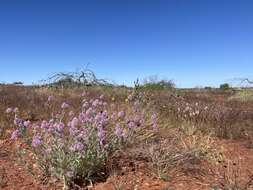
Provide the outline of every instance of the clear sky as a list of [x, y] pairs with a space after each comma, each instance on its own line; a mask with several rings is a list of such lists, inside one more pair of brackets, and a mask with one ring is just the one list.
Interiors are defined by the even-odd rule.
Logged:
[[237, 77], [253, 77], [253, 0], [247, 0], [81, 0], [0, 0], [0, 82], [24, 81], [27, 85], [45, 78], [48, 74], [60, 71], [74, 71], [90, 62], [89, 68], [96, 72], [99, 77], [112, 79], [121, 84], [131, 84], [137, 77], [142, 78], [151, 75], [157, 75], [162, 78], [173, 79], [179, 87], [193, 87], [199, 85], [205, 86], [209, 85], [214, 86]]

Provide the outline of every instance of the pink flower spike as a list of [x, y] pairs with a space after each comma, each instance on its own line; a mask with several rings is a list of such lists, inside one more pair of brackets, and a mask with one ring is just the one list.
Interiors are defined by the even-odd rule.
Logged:
[[133, 96], [131, 94], [128, 96], [128, 100], [131, 101], [133, 100]]
[[68, 104], [65, 102], [63, 102], [61, 106], [62, 109], [66, 109], [69, 108], [69, 104]]
[[120, 111], [118, 114], [118, 117], [122, 119], [125, 117], [125, 112], [124, 111]]
[[14, 113], [17, 113], [19, 110], [16, 106], [13, 110]]
[[63, 130], [65, 126], [64, 123], [60, 122], [62, 123], [57, 124], [56, 127], [59, 132]]
[[81, 95], [82, 97], [86, 96], [86, 91], [83, 91]]
[[47, 101], [49, 102], [53, 101], [54, 97], [54, 96], [51, 95], [49, 96]]
[[41, 143], [41, 137], [37, 134], [35, 135], [34, 136], [32, 142], [32, 146], [35, 147], [39, 146]]
[[12, 133], [11, 138], [12, 140], [16, 140], [21, 134], [19, 130], [16, 130]]
[[14, 110], [11, 108], [7, 108], [6, 111], [6, 113], [10, 113]]
[[104, 99], [104, 95], [103, 94], [99, 97], [102, 101]]
[[32, 123], [28, 120], [26, 121], [24, 121], [24, 125], [25, 127], [29, 127], [31, 124]]
[[79, 121], [77, 117], [74, 117], [70, 123], [70, 127], [74, 128], [77, 127]]
[[72, 111], [70, 111], [68, 115], [70, 116], [70, 117], [74, 115], [74, 112]]

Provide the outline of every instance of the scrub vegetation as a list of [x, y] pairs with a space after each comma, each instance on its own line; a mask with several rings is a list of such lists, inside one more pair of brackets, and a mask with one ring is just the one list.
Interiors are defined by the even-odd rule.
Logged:
[[89, 70], [73, 73], [59, 73], [52, 76], [41, 85], [29, 86], [4, 84], [0, 85], [0, 189], [7, 189], [141, 189], [218, 189], [237, 190], [252, 189], [253, 173], [253, 94], [251, 89], [233, 89], [229, 86], [224, 84], [218, 89], [177, 89], [173, 81], [167, 80], [147, 79], [143, 82], [136, 81], [134, 87], [118, 86], [105, 80], [99, 79]]

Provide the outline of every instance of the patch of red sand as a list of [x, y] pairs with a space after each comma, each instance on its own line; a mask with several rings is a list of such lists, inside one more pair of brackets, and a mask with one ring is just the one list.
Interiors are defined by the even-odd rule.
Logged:
[[[109, 177], [105, 182], [95, 184], [93, 188], [89, 189], [100, 190], [115, 190], [117, 189], [132, 190], [201, 190], [205, 189], [209, 190], [222, 180], [222, 172], [221, 168], [226, 164], [226, 160], [237, 163], [240, 159], [241, 180], [242, 182], [246, 181], [249, 176], [249, 172], [253, 172], [253, 150], [246, 147], [244, 143], [242, 142], [226, 140], [220, 140], [216, 142], [218, 146], [224, 147], [224, 152], [227, 159], [222, 163], [218, 166], [211, 165], [204, 161], [197, 165], [187, 165], [182, 168], [176, 167], [170, 172], [170, 177], [168, 181], [165, 181], [155, 178], [146, 172], [147, 170], [146, 162], [138, 161], [134, 164], [136, 169], [134, 170], [130, 167], [126, 167], [123, 173], [118, 173]], [[36, 180], [23, 168], [17, 164], [17, 159], [14, 155], [13, 143], [8, 140], [2, 140], [0, 143], [0, 189], [7, 190], [33, 190], [60, 189], [60, 186], [52, 185], [45, 185], [41, 182]], [[122, 161], [127, 163], [127, 160]]]

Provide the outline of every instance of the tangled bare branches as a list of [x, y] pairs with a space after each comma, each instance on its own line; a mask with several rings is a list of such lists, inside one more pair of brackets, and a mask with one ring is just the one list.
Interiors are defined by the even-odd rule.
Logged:
[[242, 78], [242, 83], [245, 82], [247, 82], [249, 84], [253, 84], [253, 80], [247, 79], [249, 78], [244, 78], [243, 80]]
[[63, 87], [70, 87], [79, 86], [77, 87], [84, 86], [112, 86], [113, 84], [107, 80], [97, 78], [93, 71], [90, 70], [86, 68], [85, 69], [73, 72], [61, 72], [53, 74], [45, 80], [42, 80], [42, 83], [47, 86], [54, 87], [60, 86]]

